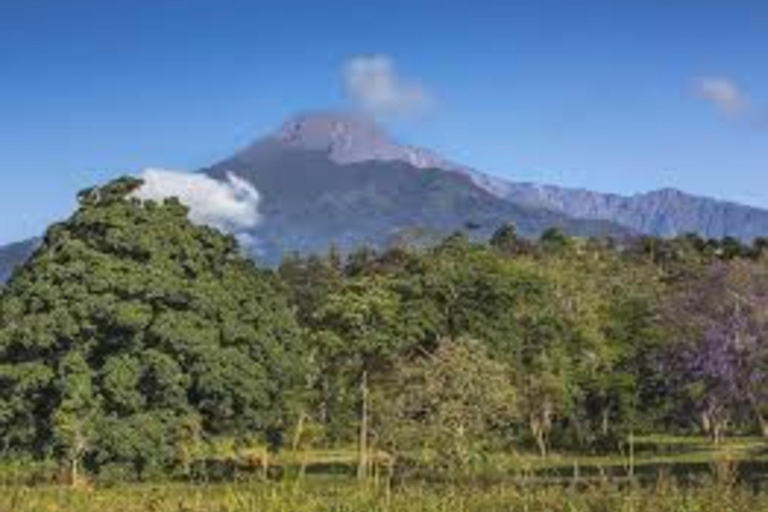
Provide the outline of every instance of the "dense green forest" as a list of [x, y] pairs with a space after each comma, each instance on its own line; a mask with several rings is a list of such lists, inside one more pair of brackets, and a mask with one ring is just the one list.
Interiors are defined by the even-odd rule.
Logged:
[[127, 178], [80, 193], [78, 211], [67, 221], [50, 227], [40, 248], [0, 292], [0, 449], [3, 459], [27, 458], [54, 461], [74, 478], [83, 473], [145, 479], [160, 475], [190, 476], [199, 464], [229, 450], [243, 449], [264, 465], [271, 454], [302, 448], [356, 447], [361, 477], [385, 454], [388, 465], [469, 470], [492, 454], [570, 452], [594, 454], [626, 451], [634, 436], [652, 434], [705, 434], [716, 444], [728, 435], [768, 435], [768, 242], [759, 239], [747, 246], [734, 239], [705, 240], [693, 235], [675, 238], [581, 239], [551, 229], [535, 241], [518, 237], [512, 225], [502, 227], [486, 242], [459, 232], [428, 248], [391, 247], [381, 252], [363, 248], [344, 257], [331, 248], [325, 256], [289, 256], [277, 270], [261, 269], [243, 256], [234, 238], [187, 221], [187, 209], [177, 201], [142, 202], [129, 196], [141, 182]]

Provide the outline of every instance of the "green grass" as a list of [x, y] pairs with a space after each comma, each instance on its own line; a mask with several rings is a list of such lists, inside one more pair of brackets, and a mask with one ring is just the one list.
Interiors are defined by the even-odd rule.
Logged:
[[[724, 440], [720, 445], [714, 445], [707, 437], [689, 436], [654, 436], [638, 437], [635, 441], [636, 448], [632, 462], [637, 466], [669, 464], [688, 464], [718, 462], [724, 459], [739, 461], [768, 462], [768, 441], [759, 437], [736, 437]], [[599, 467], [626, 466], [629, 462], [629, 454], [584, 455], [573, 453], [553, 453], [545, 458], [531, 452], [505, 453], [492, 457], [494, 465], [505, 468], [510, 471], [548, 469], [574, 465]], [[271, 464], [289, 466], [303, 464], [309, 466], [330, 464], [353, 465], [357, 462], [358, 453], [354, 447], [337, 449], [313, 450], [297, 452], [285, 451], [272, 459]], [[384, 464], [389, 459], [386, 453], [380, 452], [375, 457]]]
[[[262, 512], [475, 512], [599, 511], [606, 512], [678, 511], [715, 512], [768, 511], [768, 491], [755, 492], [754, 482], [741, 482], [737, 474], [748, 465], [768, 481], [768, 458], [765, 441], [757, 438], [734, 438], [716, 447], [703, 438], [656, 436], [636, 440], [644, 448], [635, 458], [634, 473], [630, 477], [627, 457], [619, 455], [597, 456], [554, 454], [544, 459], [532, 454], [497, 454], [472, 474], [443, 475], [439, 478], [399, 480], [399, 484], [388, 481], [383, 470], [362, 485], [348, 475], [306, 474], [298, 469], [334, 465], [353, 467], [357, 457], [354, 449], [284, 452], [269, 461], [284, 470], [281, 481], [264, 481], [257, 471], [242, 475], [248, 480], [238, 483], [193, 485], [182, 483], [106, 485], [98, 482], [76, 489], [52, 485], [26, 486], [11, 478], [0, 480], [0, 512]], [[52, 467], [5, 464], [0, 474], [12, 475], [31, 470], [46, 471]], [[661, 467], [683, 469], [683, 478]], [[688, 475], [689, 465], [698, 465], [695, 476]], [[255, 449], [245, 456], [257, 457], [259, 451]], [[382, 464], [387, 457], [379, 453]]]
[[385, 486], [360, 485], [351, 481], [320, 481], [297, 483], [293, 482], [203, 486], [168, 485], [158, 486], [138, 485], [102, 489], [20, 488], [4, 489], [0, 496], [0, 512], [279, 512], [431, 512], [536, 512], [540, 511], [669, 512], [731, 512], [768, 511], [768, 496], [755, 494], [744, 488], [723, 486], [713, 483], [694, 488], [676, 486], [662, 481], [652, 488], [629, 487], [622, 488], [608, 484], [585, 487], [545, 487], [497, 486], [483, 488], [454, 485], [437, 486], [411, 485], [390, 490]]

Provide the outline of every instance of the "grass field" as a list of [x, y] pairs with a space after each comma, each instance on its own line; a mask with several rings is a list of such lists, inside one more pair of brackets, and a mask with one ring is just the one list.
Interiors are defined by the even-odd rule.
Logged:
[[151, 486], [147, 485], [122, 486], [102, 489], [22, 488], [5, 489], [0, 496], [0, 512], [197, 512], [352, 512], [419, 511], [450, 512], [539, 511], [670, 512], [674, 511], [721, 512], [768, 511], [768, 495], [752, 493], [748, 488], [724, 486], [714, 483], [693, 487], [680, 487], [662, 481], [652, 487], [622, 487], [611, 484], [567, 487], [555, 486], [517, 486], [465, 487], [460, 485], [430, 486], [413, 484], [393, 489], [349, 482], [317, 480], [297, 483], [292, 482], [194, 486], [176, 485]]
[[[49, 484], [21, 485], [18, 473], [24, 469], [6, 464], [0, 486], [0, 512], [256, 512], [303, 512], [430, 511], [439, 512], [548, 511], [659, 512], [674, 511], [721, 512], [768, 511], [768, 456], [764, 440], [749, 438], [733, 439], [715, 448], [703, 438], [638, 438], [637, 452], [630, 460], [626, 455], [600, 456], [575, 456], [556, 454], [544, 459], [526, 454], [507, 454], [487, 461], [487, 467], [472, 475], [443, 475], [439, 478], [389, 479], [386, 472], [376, 472], [368, 481], [360, 482], [351, 477], [355, 456], [354, 450], [340, 450], [281, 454], [270, 462], [282, 470], [276, 480], [265, 480], [256, 471], [237, 475], [237, 482], [191, 484], [182, 482], [113, 484], [95, 481], [77, 488]], [[349, 470], [333, 473], [324, 470], [331, 466]]]

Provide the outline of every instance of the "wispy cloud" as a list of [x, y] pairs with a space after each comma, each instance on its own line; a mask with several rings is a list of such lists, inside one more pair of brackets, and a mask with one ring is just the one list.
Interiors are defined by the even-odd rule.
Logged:
[[139, 199], [160, 201], [165, 198], [176, 197], [189, 208], [189, 217], [192, 222], [202, 225], [207, 225], [237, 235], [246, 230], [254, 227], [262, 220], [258, 210], [260, 199], [258, 191], [249, 183], [233, 174], [228, 174], [226, 181], [219, 181], [204, 175], [161, 169], [146, 169], [139, 175], [144, 183], [133, 195]]
[[374, 115], [399, 115], [417, 113], [426, 109], [432, 104], [432, 96], [424, 87], [415, 81], [401, 76], [395, 62], [391, 57], [384, 55], [373, 55], [369, 56], [357, 56], [350, 59], [344, 64], [343, 75], [344, 86], [347, 96], [360, 108]]
[[749, 103], [748, 99], [739, 85], [731, 78], [719, 76], [713, 76], [709, 77], [699, 77], [694, 82], [693, 92], [700, 99], [713, 103], [721, 113], [727, 116], [732, 117], [738, 116], [745, 113], [748, 109]]

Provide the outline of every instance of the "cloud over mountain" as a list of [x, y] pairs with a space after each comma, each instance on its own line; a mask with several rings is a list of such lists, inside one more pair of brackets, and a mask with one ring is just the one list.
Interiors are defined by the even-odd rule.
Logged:
[[429, 107], [432, 102], [431, 94], [421, 85], [416, 82], [401, 75], [394, 60], [390, 57], [385, 55], [373, 55], [369, 56], [356, 56], [347, 61], [343, 70], [343, 78], [345, 91], [350, 100], [360, 108], [375, 115], [405, 115], [419, 112]]
[[226, 181], [220, 181], [201, 174], [192, 174], [183, 172], [159, 169], [146, 169], [139, 176], [145, 183], [133, 195], [142, 200], [160, 200], [170, 197], [176, 197], [190, 209], [189, 217], [192, 222], [213, 227], [234, 234], [254, 227], [262, 220], [258, 211], [260, 200], [259, 192], [250, 184], [232, 173], [226, 174]]

